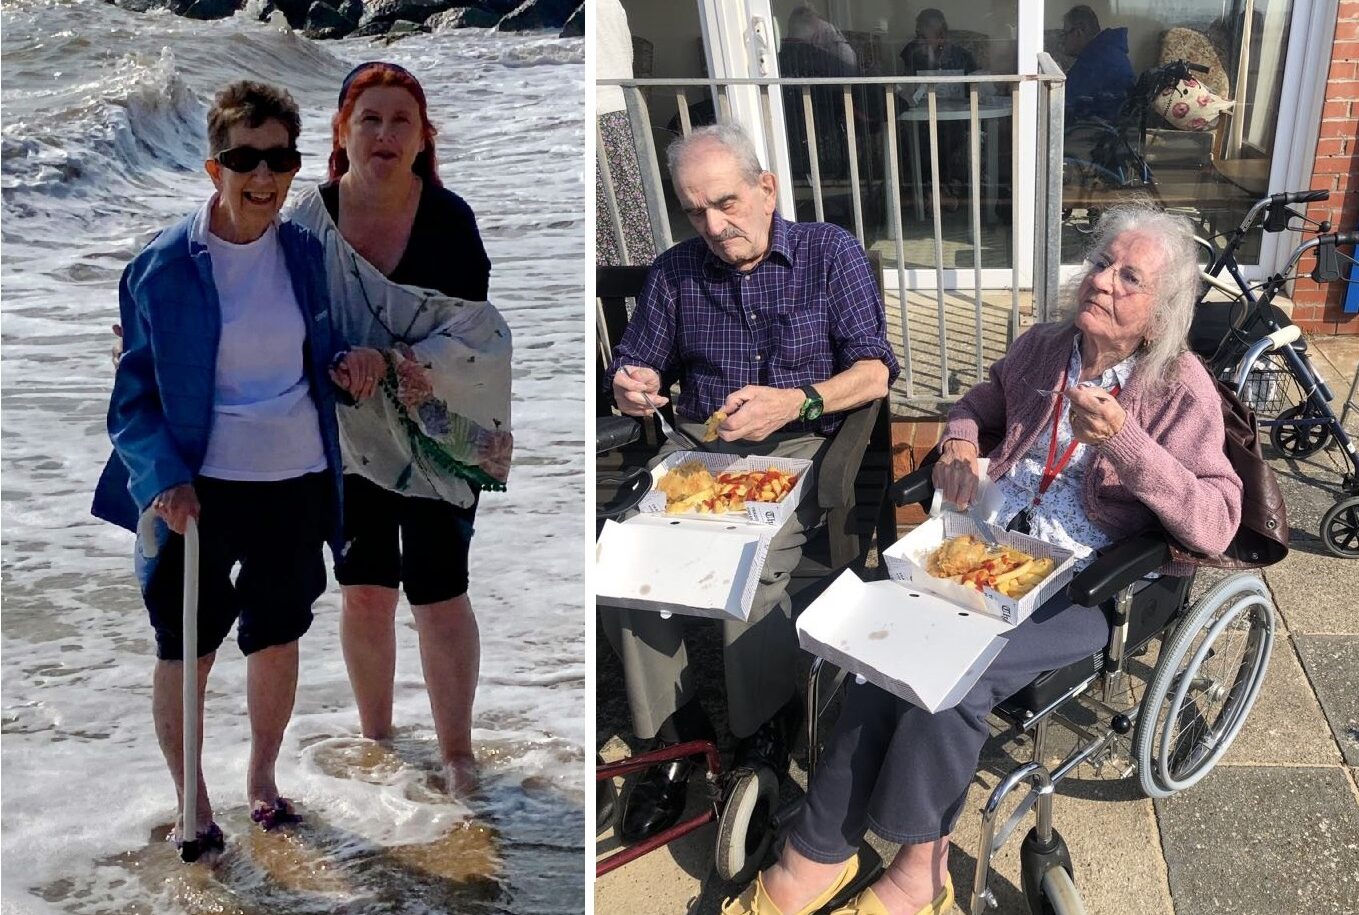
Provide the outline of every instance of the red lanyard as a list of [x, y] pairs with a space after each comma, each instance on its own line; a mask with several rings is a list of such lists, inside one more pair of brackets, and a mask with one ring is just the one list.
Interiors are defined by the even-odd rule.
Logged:
[[[1055, 479], [1067, 465], [1079, 443], [1073, 438], [1058, 459], [1057, 449], [1063, 398], [1062, 392], [1066, 389], [1069, 376], [1069, 368], [1063, 374], [1062, 383], [1056, 396], [1056, 402], [1047, 458], [1037, 491], [1031, 503], [1036, 508], [1041, 502], [1043, 496]], [[1116, 382], [1109, 392], [1116, 398], [1122, 388]]]

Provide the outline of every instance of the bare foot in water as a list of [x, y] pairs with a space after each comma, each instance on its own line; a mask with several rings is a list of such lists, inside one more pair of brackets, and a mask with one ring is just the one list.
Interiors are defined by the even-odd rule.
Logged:
[[479, 786], [479, 774], [475, 758], [471, 753], [463, 754], [446, 761], [444, 765], [444, 783], [446, 793], [457, 798], [464, 798], [476, 791]]

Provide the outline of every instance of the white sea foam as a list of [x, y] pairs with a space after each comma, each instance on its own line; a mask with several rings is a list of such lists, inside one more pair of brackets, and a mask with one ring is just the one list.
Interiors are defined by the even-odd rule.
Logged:
[[[99, 0], [5, 0], [3, 7], [3, 274], [3, 619], [3, 912], [191, 911], [568, 912], [583, 907], [584, 623], [580, 577], [582, 523], [583, 77], [581, 41], [476, 31], [412, 37], [386, 48], [363, 40], [319, 44], [245, 16], [203, 24], [160, 13], [133, 15]], [[486, 799], [470, 815], [493, 830], [501, 869], [486, 887], [431, 881], [382, 857], [382, 850], [431, 842], [470, 814], [429, 788], [436, 751], [409, 612], [400, 610], [396, 708], [399, 766], [385, 779], [335, 778], [318, 763], [318, 748], [353, 738], [357, 725], [337, 638], [338, 597], [332, 588], [317, 605], [315, 626], [304, 640], [297, 708], [280, 757], [279, 784], [304, 803], [328, 872], [343, 875], [347, 890], [309, 894], [281, 890], [239, 855], [209, 888], [188, 883], [151, 834], [173, 814], [171, 786], [152, 733], [149, 704], [152, 639], [131, 573], [131, 536], [88, 517], [90, 495], [109, 447], [103, 424], [111, 375], [107, 358], [121, 268], [159, 229], [198, 206], [211, 189], [202, 169], [205, 113], [215, 90], [233, 78], [256, 77], [289, 87], [303, 108], [303, 184], [323, 177], [336, 89], [353, 62], [391, 58], [421, 75], [437, 122], [443, 177], [475, 209], [494, 268], [490, 292], [515, 332], [516, 466], [509, 493], [485, 496], [472, 546], [472, 595], [483, 637], [475, 735], [486, 772]], [[211, 673], [204, 764], [220, 818], [233, 836], [246, 834], [243, 788], [249, 734], [244, 709], [244, 662], [229, 643]]]

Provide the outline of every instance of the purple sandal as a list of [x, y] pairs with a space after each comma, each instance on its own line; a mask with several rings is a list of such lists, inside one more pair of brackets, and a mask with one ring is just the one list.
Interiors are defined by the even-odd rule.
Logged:
[[262, 802], [251, 812], [251, 820], [260, 826], [265, 832], [272, 831], [280, 826], [298, 823], [302, 818], [294, 809], [291, 801], [279, 796], [271, 805]]
[[176, 837], [172, 831], [170, 838], [174, 843], [179, 852], [182, 861], [186, 863], [192, 863], [208, 852], [220, 852], [225, 850], [225, 837], [219, 826], [214, 822], [209, 824], [207, 829], [198, 833], [193, 840], [182, 840]]

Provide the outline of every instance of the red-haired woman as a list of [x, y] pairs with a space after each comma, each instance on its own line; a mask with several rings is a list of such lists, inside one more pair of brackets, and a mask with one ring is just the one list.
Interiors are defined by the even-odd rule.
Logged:
[[344, 81], [334, 119], [329, 182], [303, 193], [291, 216], [316, 232], [324, 244], [336, 329], [351, 346], [377, 349], [383, 358], [348, 361], [358, 404], [339, 408], [344, 464], [344, 547], [335, 564], [343, 595], [341, 642], [365, 737], [382, 740], [391, 737], [398, 588], [403, 586], [417, 624], [423, 669], [449, 791], [462, 793], [472, 786], [475, 763], [469, 731], [479, 662], [478, 628], [468, 597], [467, 552], [480, 490], [504, 488], [512, 442], [509, 422], [510, 334], [504, 320], [486, 301], [490, 267], [471, 208], [438, 180], [434, 136], [421, 86], [409, 72], [395, 64], [372, 62], [357, 66]]

